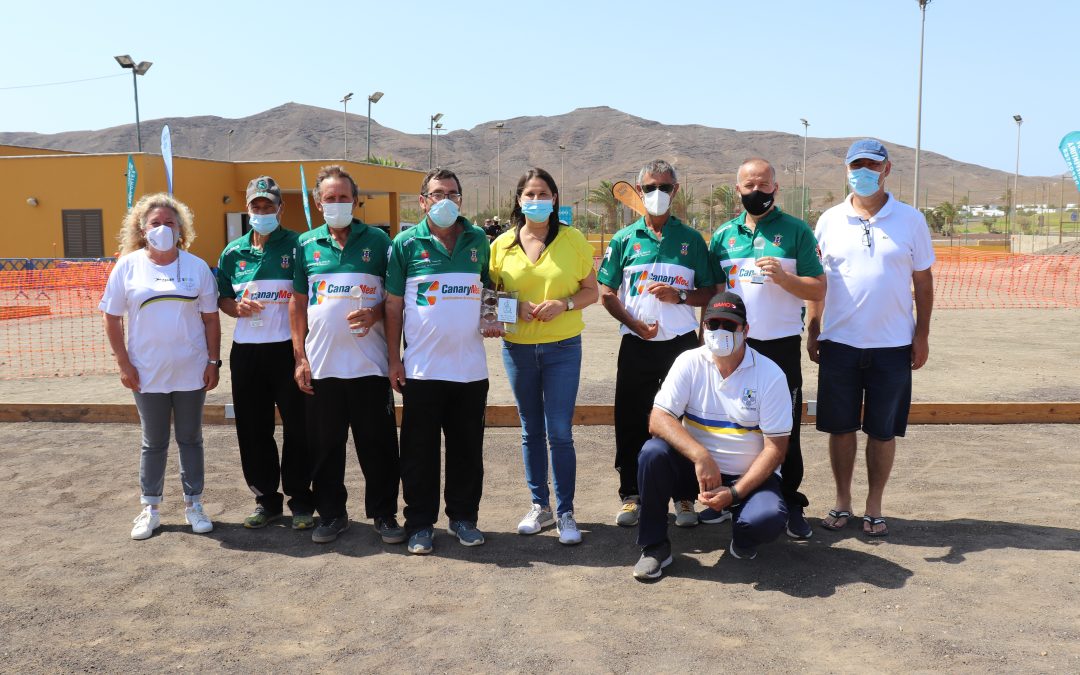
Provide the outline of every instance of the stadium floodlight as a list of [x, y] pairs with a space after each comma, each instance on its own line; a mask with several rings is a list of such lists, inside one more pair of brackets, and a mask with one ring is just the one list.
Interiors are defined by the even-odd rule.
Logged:
[[366, 161], [371, 162], [371, 108], [372, 104], [377, 103], [385, 94], [379, 90], [368, 96], [367, 133], [367, 146]]
[[143, 61], [136, 64], [130, 55], [125, 55], [114, 56], [118, 64], [123, 68], [132, 70], [133, 78], [136, 118], [138, 151], [142, 153], [141, 130], [137, 85], [137, 76], [145, 75], [152, 65], [153, 62]]
[[343, 111], [344, 144], [344, 153], [343, 158], [347, 161], [347, 151], [348, 147], [347, 142], [348, 137], [347, 134], [347, 102], [352, 99], [354, 93], [350, 92], [345, 95], [339, 102], [343, 103], [344, 108]]

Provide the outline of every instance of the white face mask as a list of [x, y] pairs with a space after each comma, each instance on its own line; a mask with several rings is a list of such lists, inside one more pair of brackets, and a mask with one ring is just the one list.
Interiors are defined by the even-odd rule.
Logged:
[[352, 223], [353, 203], [327, 203], [323, 202], [322, 207], [323, 215], [326, 222], [330, 227], [338, 229], [346, 227]]
[[176, 237], [173, 228], [167, 225], [161, 225], [147, 230], [145, 234], [147, 242], [152, 248], [160, 252], [166, 252], [171, 250], [175, 247], [176, 241]]
[[737, 351], [742, 344], [744, 336], [742, 332], [733, 332], [720, 329], [714, 331], [704, 330], [704, 341], [706, 346], [713, 355], [719, 357], [727, 357]]
[[657, 189], [649, 193], [644, 194], [643, 200], [646, 210], [650, 215], [659, 216], [668, 212], [672, 198], [669, 194]]

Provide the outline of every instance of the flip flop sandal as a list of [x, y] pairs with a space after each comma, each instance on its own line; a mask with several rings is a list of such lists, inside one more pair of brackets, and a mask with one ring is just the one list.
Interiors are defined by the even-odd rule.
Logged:
[[[830, 510], [827, 515], [827, 517], [833, 518], [833, 523], [829, 524], [822, 520], [820, 524], [822, 528], [832, 531], [839, 531], [848, 525], [847, 520], [851, 520], [852, 516], [851, 512], [844, 510]], [[836, 521], [842, 518], [846, 520], [843, 525], [836, 525]]]
[[[868, 523], [870, 526], [870, 530], [868, 531], [864, 529], [864, 535], [871, 537], [885, 537], [889, 535], [888, 527], [884, 517], [872, 517], [868, 515], [864, 515], [862, 519], [864, 523]], [[878, 531], [874, 531], [874, 527], [880, 525], [885, 526], [883, 530]]]

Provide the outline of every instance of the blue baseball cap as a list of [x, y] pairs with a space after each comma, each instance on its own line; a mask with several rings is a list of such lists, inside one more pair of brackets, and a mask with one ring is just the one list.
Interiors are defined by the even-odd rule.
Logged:
[[856, 160], [865, 158], [877, 161], [888, 161], [888, 152], [884, 146], [878, 141], [874, 139], [863, 139], [852, 144], [847, 152], [846, 163], [849, 164]]

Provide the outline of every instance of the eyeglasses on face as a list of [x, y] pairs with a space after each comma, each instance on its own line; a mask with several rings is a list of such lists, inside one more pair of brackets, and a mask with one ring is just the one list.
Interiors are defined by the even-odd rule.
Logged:
[[705, 326], [709, 331], [723, 330], [731, 332], [737, 332], [740, 326], [737, 322], [725, 319], [712, 318], [705, 321]]
[[435, 202], [441, 201], [445, 199], [449, 199], [455, 202], [460, 202], [462, 195], [458, 192], [445, 193], [437, 190], [436, 192], [428, 193], [421, 195], [424, 197], [430, 199]]
[[673, 184], [651, 184], [647, 185], [642, 185], [641, 188], [642, 192], [647, 194], [653, 192], [658, 189], [663, 192], [669, 194], [673, 192], [675, 185]]

